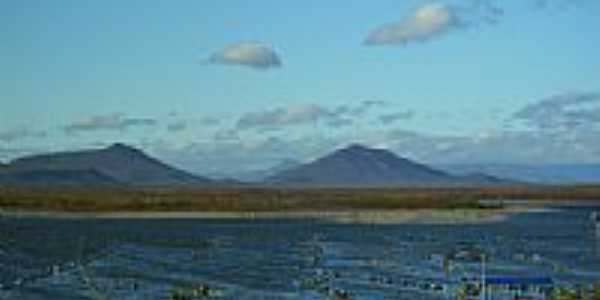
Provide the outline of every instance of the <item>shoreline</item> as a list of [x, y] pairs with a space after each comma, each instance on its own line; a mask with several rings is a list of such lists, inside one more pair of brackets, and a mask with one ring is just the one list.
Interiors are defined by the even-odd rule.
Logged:
[[248, 212], [164, 211], [151, 211], [89, 212], [70, 212], [23, 210], [8, 210], [0, 208], [0, 217], [66, 219], [74, 220], [83, 219], [108, 220], [150, 220], [173, 219], [224, 220], [274, 220], [278, 219], [301, 220], [311, 220], [347, 224], [474, 224], [480, 224], [501, 222], [513, 215], [524, 213], [543, 213], [556, 211], [559, 209], [540, 206], [510, 206], [512, 207], [476, 209], [390, 209], [386, 210], [378, 209], [360, 209], [321, 211], [310, 210], [300, 211], [258, 212]]

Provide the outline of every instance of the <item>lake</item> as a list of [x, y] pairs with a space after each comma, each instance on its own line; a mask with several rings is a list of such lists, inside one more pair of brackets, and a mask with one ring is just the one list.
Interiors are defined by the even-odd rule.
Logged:
[[176, 294], [192, 294], [192, 289], [210, 299], [451, 299], [455, 288], [465, 281], [477, 279], [482, 270], [481, 257], [485, 254], [487, 276], [550, 276], [556, 285], [577, 286], [600, 281], [600, 236], [590, 220], [590, 212], [600, 210], [600, 205], [593, 207], [559, 207], [555, 209], [525, 211], [489, 222], [456, 223], [432, 222], [356, 222], [306, 216], [291, 218], [273, 216], [268, 218], [101, 218], [0, 215], [0, 299], [167, 299]]

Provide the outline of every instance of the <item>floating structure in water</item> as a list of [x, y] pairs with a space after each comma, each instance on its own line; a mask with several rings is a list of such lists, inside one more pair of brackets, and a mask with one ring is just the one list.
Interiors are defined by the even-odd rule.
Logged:
[[549, 277], [532, 277], [510, 276], [490, 276], [482, 279], [465, 282], [459, 290], [455, 292], [458, 296], [458, 299], [471, 300], [501, 300], [512, 299], [542, 300], [549, 299], [554, 287], [554, 281]]
[[486, 288], [485, 293], [480, 299], [485, 300], [516, 299], [522, 299], [541, 300], [548, 299], [552, 291], [553, 285], [552, 279], [548, 277], [515, 277], [500, 276], [496, 277], [487, 277], [484, 282]]
[[549, 277], [545, 276], [521, 276], [513, 275], [509, 276], [497, 275], [488, 275], [486, 272], [486, 263], [489, 257], [482, 251], [479, 256], [481, 265], [481, 273], [479, 278], [467, 279], [463, 280], [463, 285], [455, 292], [459, 299], [470, 300], [504, 300], [508, 299], [515, 300], [542, 300], [549, 299], [554, 286], [553, 280]]

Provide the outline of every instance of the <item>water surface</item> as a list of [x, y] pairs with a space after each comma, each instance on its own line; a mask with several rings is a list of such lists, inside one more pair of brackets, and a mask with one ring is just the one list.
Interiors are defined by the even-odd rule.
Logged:
[[476, 278], [481, 273], [480, 254], [485, 253], [488, 258], [487, 273], [497, 275], [549, 276], [558, 284], [570, 285], [585, 284], [600, 280], [600, 239], [589, 218], [590, 212], [600, 208], [587, 206], [534, 211], [511, 215], [495, 222], [442, 224], [391, 222], [376, 223], [343, 221], [325, 218], [276, 218], [253, 219], [219, 218], [206, 219], [198, 218], [153, 219], [133, 218], [57, 218], [45, 216], [0, 216], [0, 299], [168, 299], [172, 292], [202, 286], [209, 287], [209, 297], [221, 299], [330, 299], [337, 292], [345, 292], [353, 299], [448, 299], [452, 289], [466, 278]]

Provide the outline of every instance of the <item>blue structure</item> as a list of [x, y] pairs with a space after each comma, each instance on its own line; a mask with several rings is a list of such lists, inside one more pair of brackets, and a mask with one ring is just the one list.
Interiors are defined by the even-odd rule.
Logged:
[[515, 299], [529, 299], [542, 300], [547, 299], [552, 290], [553, 285], [553, 281], [551, 278], [542, 276], [538, 277], [505, 276], [504, 276], [491, 276], [485, 278], [484, 282], [485, 286], [485, 295], [483, 295], [482, 299], [496, 300]]
[[500, 276], [498, 277], [489, 277], [485, 279], [485, 284], [488, 285], [552, 285], [553, 283], [552, 279], [548, 277], [527, 277], [505, 276]]

